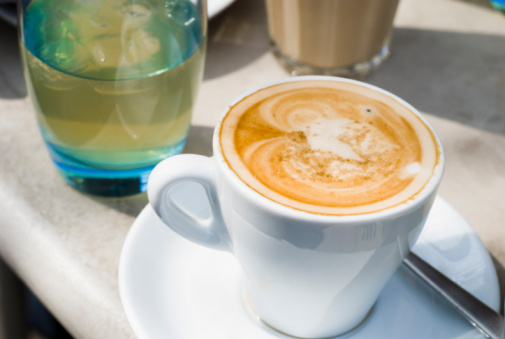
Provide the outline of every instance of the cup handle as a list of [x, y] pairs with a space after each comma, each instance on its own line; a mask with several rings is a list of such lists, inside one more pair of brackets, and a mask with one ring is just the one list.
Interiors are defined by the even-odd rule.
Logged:
[[[190, 154], [182, 154], [165, 159], [155, 167], [150, 175], [148, 183], [148, 195], [149, 201], [155, 211], [164, 223], [178, 234], [196, 243], [215, 249], [231, 251], [231, 241], [222, 217], [221, 210], [216, 188], [217, 174], [215, 160], [205, 156]], [[204, 187], [211, 211], [211, 216], [204, 220], [180, 208], [169, 192], [174, 186], [184, 182], [196, 182]]]

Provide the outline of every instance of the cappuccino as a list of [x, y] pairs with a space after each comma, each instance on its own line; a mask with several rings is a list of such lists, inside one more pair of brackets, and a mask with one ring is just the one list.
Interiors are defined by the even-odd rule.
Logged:
[[[231, 252], [236, 258], [243, 273], [243, 281], [248, 307], [265, 323], [272, 328], [297, 338], [330, 338], [358, 327], [370, 312], [382, 289], [394, 273], [415, 242], [425, 223], [442, 177], [444, 158], [441, 144], [431, 128], [414, 108], [392, 94], [370, 85], [346, 79], [331, 77], [295, 77], [264, 86], [245, 95], [230, 105], [213, 135], [213, 157], [185, 154], [171, 157], [158, 164], [149, 178], [148, 189], [150, 204], [168, 227], [194, 243]], [[186, 182], [204, 185], [211, 217], [201, 218], [202, 204], [185, 205], [171, 190]]]
[[419, 116], [392, 96], [355, 83], [326, 80], [308, 80], [287, 82], [262, 89], [246, 97], [231, 107], [221, 124], [219, 141], [223, 156], [229, 166], [244, 183], [264, 197], [286, 206], [311, 213], [327, 215], [351, 215], [377, 212], [407, 202], [418, 194], [432, 177], [440, 158], [441, 151], [435, 135]]

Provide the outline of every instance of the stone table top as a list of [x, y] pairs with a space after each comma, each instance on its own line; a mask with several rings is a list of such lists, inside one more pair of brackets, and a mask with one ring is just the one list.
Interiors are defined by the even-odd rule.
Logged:
[[[118, 290], [118, 264], [123, 242], [134, 219], [147, 203], [145, 194], [123, 199], [106, 199], [84, 195], [65, 184], [52, 164], [39, 133], [34, 114], [24, 83], [15, 28], [1, 22], [0, 30], [0, 255], [71, 333], [77, 338], [128, 338], [134, 335], [123, 311]], [[397, 94], [423, 112], [440, 135], [447, 157], [446, 170], [439, 194], [459, 211], [470, 223], [492, 256], [499, 276], [502, 292], [505, 281], [505, 16], [491, 9], [485, 0], [402, 0], [396, 18], [390, 59], [366, 81]], [[268, 52], [265, 13], [262, 1], [237, 0], [234, 4], [210, 21], [206, 69], [194, 113], [190, 135], [184, 152], [210, 155], [212, 129], [227, 104], [242, 93], [263, 83], [289, 76]]]

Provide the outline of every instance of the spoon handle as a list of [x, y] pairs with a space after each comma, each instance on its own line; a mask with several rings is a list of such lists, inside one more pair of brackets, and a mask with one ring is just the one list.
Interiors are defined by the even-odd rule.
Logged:
[[504, 318], [498, 313], [486, 305], [478, 299], [448, 278], [412, 252], [404, 260], [404, 265], [412, 272], [428, 284], [431, 288], [437, 292], [448, 301], [479, 331], [488, 338], [495, 339], [504, 339]]

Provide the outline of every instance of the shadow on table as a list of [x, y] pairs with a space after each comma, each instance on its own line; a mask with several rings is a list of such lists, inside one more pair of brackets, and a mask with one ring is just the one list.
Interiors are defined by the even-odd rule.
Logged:
[[[25, 97], [27, 94], [25, 83], [24, 81], [17, 36], [17, 31], [15, 27], [0, 19], [0, 99], [13, 99]], [[14, 51], [7, 53], [6, 50]]]
[[490, 0], [458, 0], [458, 1], [467, 3], [490, 9], [492, 9], [492, 7], [489, 1]]
[[125, 197], [119, 198], [111, 198], [95, 196], [89, 196], [89, 198], [94, 200], [97, 202], [124, 214], [135, 217], [137, 217], [144, 208], [148, 203], [147, 194], [139, 194], [132, 196]]
[[265, 7], [263, 0], [258, 1], [237, 1], [221, 14], [209, 21], [207, 53], [204, 76], [205, 80], [216, 78], [241, 68], [257, 59], [262, 55], [268, 52], [268, 38]]
[[212, 144], [213, 134], [214, 128], [204, 126], [192, 125], [190, 129], [186, 144], [183, 153], [198, 154], [208, 156], [212, 156], [213, 152]]
[[505, 59], [505, 36], [482, 34], [468, 34], [456, 32], [399, 28], [394, 30], [391, 58], [366, 81], [392, 92], [404, 99], [423, 112], [496, 133], [505, 134]]

